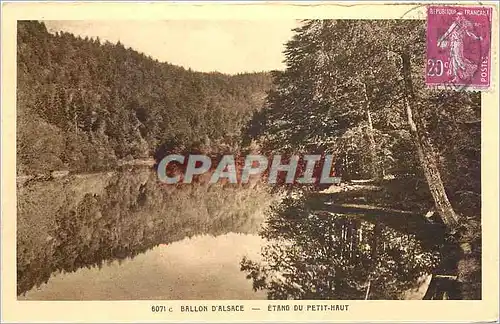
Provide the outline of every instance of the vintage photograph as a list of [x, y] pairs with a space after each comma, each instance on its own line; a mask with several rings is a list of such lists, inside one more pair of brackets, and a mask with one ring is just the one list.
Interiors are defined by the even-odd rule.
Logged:
[[481, 300], [482, 257], [481, 212], [481, 91], [491, 87], [491, 8], [435, 7], [428, 9], [429, 21], [404, 19], [153, 20], [17, 20], [16, 160], [17, 232], [17, 297], [18, 301], [108, 300], [241, 300]]

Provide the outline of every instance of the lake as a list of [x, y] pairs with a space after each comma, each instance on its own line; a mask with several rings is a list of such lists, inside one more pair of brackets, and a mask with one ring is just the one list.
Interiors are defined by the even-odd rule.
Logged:
[[439, 262], [439, 252], [422, 244], [413, 234], [380, 221], [381, 217], [325, 213], [325, 205], [308, 196], [294, 195], [280, 199], [262, 184], [242, 185], [189, 185], [167, 186], [159, 183], [155, 172], [147, 168], [131, 168], [120, 171], [90, 174], [71, 175], [46, 181], [25, 181], [18, 184], [17, 255], [17, 287], [19, 300], [105, 300], [162, 299], [401, 299], [406, 291], [418, 288]]
[[[76, 175], [45, 181], [32, 181], [18, 184], [17, 255], [17, 279], [18, 296], [38, 286], [47, 283], [41, 289], [58, 289], [56, 282], [66, 285], [70, 281], [99, 276], [119, 268], [119, 272], [152, 262], [152, 269], [160, 270], [160, 263], [167, 265], [165, 276], [172, 279], [180, 269], [184, 274], [191, 263], [196, 262], [197, 280], [208, 282], [208, 275], [218, 270], [211, 265], [224, 264], [230, 269], [228, 263], [231, 258], [235, 260], [232, 267], [238, 270], [238, 259], [247, 249], [246, 245], [255, 237], [234, 234], [223, 236], [230, 233], [257, 234], [264, 219], [264, 212], [274, 198], [265, 187], [243, 188], [239, 186], [218, 185], [208, 186], [191, 185], [168, 187], [159, 183], [155, 172], [146, 168], [132, 168], [125, 171]], [[253, 253], [258, 250], [257, 244], [251, 243], [247, 250]], [[228, 277], [244, 279], [244, 274], [232, 275]], [[44, 296], [41, 291], [26, 296]], [[158, 255], [168, 255], [157, 260], [158, 264], [153, 262]], [[211, 261], [205, 265], [209, 255], [214, 255]], [[224, 249], [216, 248], [221, 244], [230, 247]], [[140, 272], [134, 280], [148, 273]], [[67, 298], [76, 292], [69, 289]], [[196, 252], [200, 249], [209, 248], [211, 252], [204, 251]], [[176, 258], [175, 265], [171, 263], [171, 258]], [[112, 298], [121, 298], [115, 293]], [[252, 294], [251, 289], [244, 296]], [[245, 291], [250, 283], [245, 283]]]
[[251, 283], [240, 270], [239, 263], [244, 256], [257, 259], [263, 242], [261, 238], [256, 235], [230, 233], [218, 236], [203, 235], [185, 239], [166, 245], [160, 245], [134, 258], [121, 262], [115, 261], [100, 268], [80, 269], [73, 273], [57, 274], [51, 277], [47, 283], [29, 291], [19, 299], [34, 300], [109, 300], [176, 299], [180, 300], [197, 299], [266, 299], [264, 291], [254, 292]]

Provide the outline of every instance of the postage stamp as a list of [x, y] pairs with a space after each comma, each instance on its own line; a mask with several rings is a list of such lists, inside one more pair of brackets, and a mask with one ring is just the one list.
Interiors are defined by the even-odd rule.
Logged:
[[455, 6], [429, 6], [427, 12], [427, 38], [426, 83], [428, 87], [445, 88], [457, 90], [489, 90], [491, 83], [491, 42], [492, 8], [480, 6], [471, 7]]

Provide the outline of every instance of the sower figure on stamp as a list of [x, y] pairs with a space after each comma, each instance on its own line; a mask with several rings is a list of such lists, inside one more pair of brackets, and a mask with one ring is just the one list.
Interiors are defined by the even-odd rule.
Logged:
[[442, 48], [448, 47], [450, 50], [450, 65], [448, 74], [453, 77], [452, 82], [458, 81], [458, 79], [467, 80], [472, 78], [478, 67], [478, 65], [464, 56], [464, 43], [467, 36], [471, 37], [476, 40], [480, 40], [483, 39], [472, 32], [473, 24], [464, 17], [462, 12], [458, 12], [455, 20], [448, 29], [438, 40], [437, 45]]

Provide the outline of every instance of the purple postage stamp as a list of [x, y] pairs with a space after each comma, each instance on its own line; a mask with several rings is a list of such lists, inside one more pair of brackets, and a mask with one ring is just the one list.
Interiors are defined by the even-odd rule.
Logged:
[[427, 50], [426, 73], [426, 83], [428, 87], [432, 87], [459, 90], [488, 90], [491, 82], [491, 42], [492, 8], [480, 6], [471, 7], [442, 5], [444, 6], [429, 6], [427, 10]]

